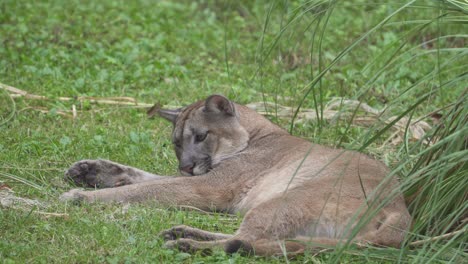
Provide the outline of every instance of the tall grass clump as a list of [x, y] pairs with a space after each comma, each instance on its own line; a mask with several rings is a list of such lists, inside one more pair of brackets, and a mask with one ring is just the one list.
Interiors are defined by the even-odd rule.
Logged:
[[[265, 74], [267, 68], [274, 73], [269, 77], [281, 85], [295, 87], [287, 89], [275, 89], [271, 100], [277, 101], [286, 98], [295, 108], [289, 127], [292, 133], [310, 135], [304, 132], [310, 129], [315, 141], [321, 141], [362, 151], [382, 157], [394, 168], [389, 177], [399, 176], [402, 190], [413, 218], [413, 225], [401, 250], [383, 250], [370, 252], [338, 250], [332, 259], [338, 262], [343, 253], [391, 261], [410, 261], [426, 263], [433, 261], [458, 262], [467, 257], [468, 223], [468, 208], [467, 137], [468, 133], [467, 116], [467, 67], [466, 28], [468, 10], [466, 4], [456, 1], [413, 1], [401, 2], [381, 1], [377, 2], [357, 1], [308, 1], [300, 2], [274, 1], [265, 8], [265, 18], [258, 53], [256, 78], [262, 83], [267, 82]], [[350, 98], [383, 109], [374, 124], [365, 129], [357, 128], [353, 121], [359, 115], [358, 106], [349, 118], [331, 123], [324, 120], [323, 111], [326, 104], [334, 97]], [[427, 120], [433, 127], [418, 141], [409, 137], [409, 129], [422, 120]], [[403, 120], [406, 124], [404, 136], [393, 146], [377, 146], [387, 145], [391, 128]], [[298, 113], [305, 107], [315, 109], [316, 119], [310, 125], [297, 122]], [[344, 20], [350, 14], [356, 15], [356, 19]], [[359, 32], [348, 32], [346, 28], [359, 29]], [[290, 57], [297, 61], [291, 69]], [[273, 115], [276, 109], [270, 109]], [[269, 100], [267, 93], [264, 100]]]
[[467, 118], [468, 114], [467, 107], [468, 97], [465, 91], [459, 99], [451, 105], [447, 112], [425, 138], [413, 146], [405, 156], [413, 163], [407, 170], [401, 170], [405, 178], [404, 183], [410, 209], [414, 218], [412, 233], [420, 235], [413, 239], [424, 239], [413, 244], [423, 246], [427, 251], [423, 253], [431, 260], [448, 253], [457, 254], [456, 247], [466, 251], [467, 236], [468, 208], [467, 198], [468, 172], [467, 160], [468, 156], [468, 131]]

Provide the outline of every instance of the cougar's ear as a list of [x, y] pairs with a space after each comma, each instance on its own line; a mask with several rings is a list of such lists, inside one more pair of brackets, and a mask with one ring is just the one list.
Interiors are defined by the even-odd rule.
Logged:
[[204, 111], [206, 112], [219, 113], [223, 113], [230, 116], [235, 116], [236, 114], [236, 110], [234, 104], [229, 100], [225, 97], [220, 95], [212, 95], [206, 99], [205, 103], [205, 107]]
[[170, 110], [166, 109], [158, 109], [157, 111], [158, 115], [175, 124], [177, 118], [181, 112], [181, 109]]

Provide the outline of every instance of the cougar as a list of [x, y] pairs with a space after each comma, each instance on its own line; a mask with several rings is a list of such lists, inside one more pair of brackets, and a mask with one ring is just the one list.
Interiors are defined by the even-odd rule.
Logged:
[[389, 176], [389, 169], [382, 163], [364, 154], [353, 151], [325, 147], [291, 135], [248, 107], [237, 104], [220, 95], [212, 95], [206, 99], [176, 110], [158, 110], [159, 115], [173, 123], [172, 139], [182, 176], [174, 177], [157, 175], [106, 160], [82, 160], [72, 165], [64, 176], [79, 185], [102, 189], [88, 191], [76, 188], [61, 195], [61, 199], [67, 201], [132, 203], [150, 201], [164, 207], [187, 205], [205, 210], [244, 214], [242, 223], [235, 234], [214, 233], [182, 225], [161, 232], [166, 247], [192, 252], [197, 251], [210, 251], [214, 248], [220, 248], [229, 253], [237, 252], [267, 256], [288, 254], [293, 255], [352, 243], [359, 246], [367, 244], [382, 246], [399, 247], [410, 225], [411, 218], [399, 189], [398, 180]]

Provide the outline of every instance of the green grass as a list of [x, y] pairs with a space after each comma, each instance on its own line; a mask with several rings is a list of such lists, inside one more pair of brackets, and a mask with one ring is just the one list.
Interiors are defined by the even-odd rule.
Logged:
[[[466, 36], [468, 19], [466, 5], [457, 1], [376, 1], [191, 1], [5, 1], [0, 1], [0, 82], [35, 94], [47, 96], [50, 100], [12, 99], [0, 88], [0, 183], [6, 183], [19, 196], [43, 201], [48, 207], [25, 210], [0, 207], [0, 261], [7, 263], [41, 262], [107, 262], [111, 263], [170, 262], [204, 263], [215, 262], [285, 262], [282, 258], [245, 257], [217, 252], [212, 256], [192, 255], [164, 249], [156, 233], [175, 224], [185, 224], [213, 231], [234, 232], [242, 220], [241, 216], [229, 217], [220, 214], [209, 216], [194, 212], [156, 209], [150, 205], [135, 205], [122, 209], [122, 205], [101, 205], [69, 206], [57, 202], [58, 195], [73, 187], [62, 180], [63, 172], [74, 162], [81, 159], [105, 158], [161, 174], [175, 174], [177, 166], [170, 139], [171, 124], [158, 119], [147, 119], [145, 109], [75, 101], [63, 102], [58, 97], [93, 96], [97, 97], [130, 96], [141, 102], [181, 106], [215, 93], [223, 94], [240, 103], [268, 101], [296, 109], [309, 108], [317, 110], [317, 120], [309, 122], [277, 118], [275, 107], [269, 108], [271, 119], [296, 135], [324, 144], [362, 150], [386, 162], [402, 177], [402, 187], [412, 202], [410, 206], [416, 221], [407, 242], [436, 236], [463, 228], [467, 207], [466, 199], [467, 61]], [[415, 249], [349, 249], [300, 258], [297, 262], [332, 262], [340, 259], [345, 262], [460, 262], [466, 255], [467, 232], [449, 239], [425, 244]], [[330, 123], [322, 117], [323, 109], [335, 97], [358, 100], [378, 109], [386, 108], [379, 121], [368, 127], [354, 126], [349, 118]], [[383, 121], [392, 116], [420, 118], [434, 126], [422, 140], [412, 141], [406, 136], [396, 147], [383, 142], [391, 133]], [[60, 115], [60, 111], [69, 111], [76, 105], [79, 115], [76, 119]], [[46, 217], [35, 211], [67, 213], [69, 217]], [[442, 116], [438, 126], [427, 115], [437, 110]], [[440, 138], [439, 144], [426, 145], [424, 139]], [[51, 111], [42, 114], [38, 107]]]

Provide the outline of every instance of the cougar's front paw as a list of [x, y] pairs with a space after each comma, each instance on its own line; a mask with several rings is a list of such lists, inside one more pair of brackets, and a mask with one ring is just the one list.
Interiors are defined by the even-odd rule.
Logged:
[[64, 193], [59, 197], [60, 201], [65, 202], [76, 202], [78, 203], [85, 200], [86, 196], [83, 194], [83, 190], [79, 189], [73, 189], [69, 191]]
[[65, 179], [73, 181], [77, 185], [85, 187], [91, 187], [106, 188], [120, 186], [132, 183], [131, 180], [124, 172], [124, 167], [110, 161], [104, 160], [82, 160], [72, 165], [65, 174]]
[[80, 186], [90, 187], [94, 187], [98, 185], [97, 174], [98, 161], [94, 160], [84, 160], [77, 162], [70, 167], [65, 174], [65, 179], [72, 181], [76, 184]]

